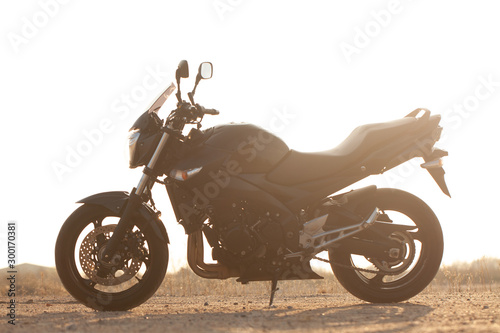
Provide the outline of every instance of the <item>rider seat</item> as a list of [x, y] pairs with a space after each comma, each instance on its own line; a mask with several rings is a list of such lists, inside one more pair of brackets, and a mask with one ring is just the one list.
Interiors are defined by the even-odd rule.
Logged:
[[368, 155], [372, 150], [395, 140], [400, 136], [413, 131], [418, 127], [418, 119], [413, 117], [407, 117], [396, 120], [382, 123], [368, 124], [357, 127], [345, 140], [336, 147], [330, 150], [320, 152], [308, 153], [291, 150], [268, 175], [267, 179], [271, 182], [282, 185], [294, 185], [324, 178], [335, 174], [354, 165]]

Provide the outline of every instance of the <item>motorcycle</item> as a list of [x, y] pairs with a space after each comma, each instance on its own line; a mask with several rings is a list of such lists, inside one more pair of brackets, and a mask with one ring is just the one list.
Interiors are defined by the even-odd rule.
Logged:
[[[86, 306], [99, 310], [126, 310], [138, 306], [150, 298], [161, 284], [167, 271], [169, 238], [150, 191], [156, 183], [165, 186], [177, 220], [184, 228], [188, 238], [187, 261], [194, 273], [209, 280], [235, 278], [243, 284], [253, 281], [271, 281], [270, 306], [280, 280], [322, 279], [310, 266], [312, 259], [327, 262], [341, 285], [354, 296], [369, 302], [399, 302], [415, 296], [429, 284], [439, 269], [443, 251], [443, 236], [439, 221], [429, 206], [416, 196], [398, 189], [370, 186], [340, 193], [346, 187], [370, 175], [380, 174], [416, 157], [423, 158], [422, 168], [427, 170], [444, 193], [450, 196], [444, 177], [442, 158], [448, 153], [434, 146], [441, 136], [440, 115], [431, 115], [428, 109], [416, 109], [402, 119], [357, 127], [342, 143], [330, 150], [313, 153], [293, 151], [278, 137], [252, 124], [224, 124], [201, 130], [201, 123], [205, 115], [217, 115], [219, 111], [203, 107], [193, 99], [200, 80], [212, 78], [213, 66], [208, 62], [200, 63], [193, 90], [188, 94], [189, 102], [182, 99], [179, 80], [189, 77], [188, 63], [183, 59], [176, 70], [177, 106], [163, 122], [157, 112], [176, 88], [173, 82], [136, 121], [129, 132], [130, 168], [144, 167], [140, 182], [130, 193], [117, 191], [95, 194], [79, 201], [82, 205], [71, 214], [60, 229], [55, 248], [56, 268], [63, 285], [71, 295]], [[213, 263], [205, 262], [204, 239], [211, 249]], [[323, 252], [328, 253], [328, 259], [318, 256]]]

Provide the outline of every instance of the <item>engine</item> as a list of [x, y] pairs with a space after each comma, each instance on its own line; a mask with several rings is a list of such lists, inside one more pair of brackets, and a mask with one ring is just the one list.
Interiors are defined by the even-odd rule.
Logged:
[[244, 200], [238, 204], [234, 203], [227, 207], [216, 209], [210, 218], [210, 222], [203, 230], [208, 241], [213, 249], [213, 259], [229, 265], [235, 265], [243, 261], [260, 258], [268, 258], [276, 254], [279, 248], [283, 246], [284, 239], [282, 229], [279, 223], [271, 218], [271, 214], [259, 214], [248, 207], [249, 206]]

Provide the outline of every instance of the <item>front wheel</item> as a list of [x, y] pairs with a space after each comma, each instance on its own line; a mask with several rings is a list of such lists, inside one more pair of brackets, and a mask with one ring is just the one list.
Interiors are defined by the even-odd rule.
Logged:
[[168, 250], [167, 245], [159, 239], [151, 228], [137, 227], [145, 224], [138, 221], [132, 230], [128, 231], [118, 248], [118, 253], [110, 264], [99, 259], [119, 220], [119, 216], [111, 211], [101, 206], [86, 204], [76, 209], [63, 225], [56, 242], [55, 255], [57, 272], [64, 286], [70, 294], [83, 304], [96, 310], [111, 311], [128, 310], [141, 304], [151, 297], [161, 284], [166, 272], [168, 261]]
[[440, 267], [443, 251], [443, 236], [439, 221], [429, 206], [412, 194], [400, 190], [387, 188], [377, 190], [376, 194], [366, 202], [362, 204], [363, 209], [370, 211], [376, 207], [383, 211], [394, 223], [407, 225], [415, 227], [404, 232], [398, 231], [388, 237], [399, 240], [407, 254], [405, 258], [391, 262], [387, 262], [352, 254], [346, 249], [341, 248], [329, 250], [330, 263], [335, 276], [344, 288], [356, 297], [369, 302], [380, 303], [399, 302], [410, 298], [421, 292], [432, 280]]

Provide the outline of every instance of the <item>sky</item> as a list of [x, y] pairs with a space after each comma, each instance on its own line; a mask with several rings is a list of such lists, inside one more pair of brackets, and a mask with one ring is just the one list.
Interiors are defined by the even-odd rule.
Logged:
[[[449, 151], [449, 157], [444, 158], [446, 177], [452, 198], [445, 196], [416, 159], [382, 175], [372, 176], [345, 190], [375, 184], [380, 187], [398, 187], [419, 196], [434, 210], [442, 225], [445, 242], [443, 264], [474, 260], [484, 256], [499, 257], [500, 216], [496, 211], [500, 181], [497, 173], [500, 113], [500, 82], [499, 3], [495, 1], [289, 1], [202, 0], [190, 1], [110, 1], [28, 0], [0, 3], [0, 135], [2, 163], [0, 167], [0, 211], [1, 267], [7, 266], [6, 240], [9, 221], [17, 221], [17, 261], [53, 267], [55, 242], [61, 225], [78, 205], [74, 202], [95, 193], [116, 190], [130, 191], [139, 181], [142, 169], [128, 169], [127, 132], [135, 120], [173, 80], [178, 61], [185, 59], [190, 63], [191, 78], [182, 82], [183, 92], [191, 91], [198, 63], [210, 60], [214, 66], [213, 79], [200, 82], [195, 99], [202, 105], [220, 110], [220, 116], [204, 118], [204, 128], [228, 122], [254, 123], [279, 135], [293, 150], [318, 151], [334, 148], [358, 125], [400, 119], [416, 108], [423, 107], [442, 115], [443, 136], [436, 146]], [[170, 237], [170, 270], [186, 265], [186, 235], [176, 222], [165, 189], [156, 186], [153, 193]], [[163, 118], [176, 106], [172, 97], [159, 113]]]

